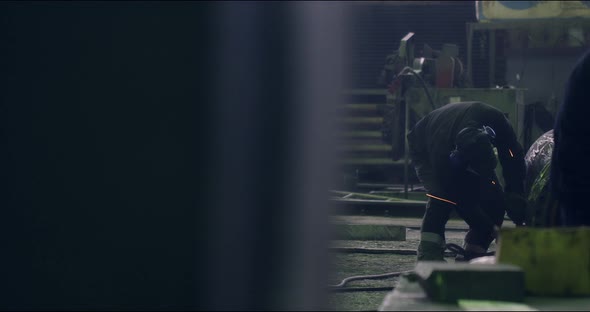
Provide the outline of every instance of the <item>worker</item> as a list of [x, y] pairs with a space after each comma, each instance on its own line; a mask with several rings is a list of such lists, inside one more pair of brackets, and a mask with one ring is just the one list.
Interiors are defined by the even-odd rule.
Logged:
[[588, 125], [588, 118], [590, 111], [588, 89], [588, 84], [590, 80], [590, 52], [586, 52], [575, 65], [565, 86], [563, 102], [558, 111], [554, 128], [554, 147], [551, 162], [550, 187], [553, 195], [559, 204], [561, 215], [561, 225], [568, 226], [575, 226], [590, 225], [590, 210], [585, 203], [587, 199], [587, 193], [590, 188], [590, 169], [587, 164], [588, 155], [590, 155], [590, 129]]
[[[418, 177], [427, 191], [428, 200], [421, 228], [421, 235], [417, 253], [417, 261], [444, 261], [445, 237], [445, 227], [453, 209], [469, 226], [469, 230], [465, 237], [464, 244], [465, 254], [455, 259], [466, 261], [485, 255], [502, 224], [506, 212], [515, 224], [522, 225], [525, 218], [526, 201], [524, 195], [524, 183], [525, 171], [524, 152], [507, 118], [500, 110], [481, 102], [461, 102], [448, 104], [431, 112], [417, 122], [408, 135], [409, 151]], [[498, 157], [501, 164], [505, 185], [503, 190], [495, 173]]]

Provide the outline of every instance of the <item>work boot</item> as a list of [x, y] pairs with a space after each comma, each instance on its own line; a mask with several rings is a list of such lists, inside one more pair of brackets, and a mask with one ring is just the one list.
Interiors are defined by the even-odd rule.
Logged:
[[443, 237], [435, 233], [423, 232], [421, 234], [421, 239], [417, 251], [417, 261], [444, 261], [444, 241]]
[[471, 244], [465, 244], [464, 247], [464, 254], [462, 255], [458, 254], [455, 258], [455, 262], [467, 262], [473, 259], [480, 257], [487, 256], [486, 251], [485, 249], [480, 246], [475, 245]]

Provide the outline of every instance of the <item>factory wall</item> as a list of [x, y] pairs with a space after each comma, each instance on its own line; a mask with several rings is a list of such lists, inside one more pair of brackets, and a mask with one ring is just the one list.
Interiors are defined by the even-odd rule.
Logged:
[[[476, 22], [474, 2], [468, 1], [444, 1], [424, 3], [404, 3], [371, 1], [367, 3], [352, 2], [348, 5], [352, 7], [350, 19], [350, 26], [347, 31], [352, 49], [348, 66], [351, 71], [350, 88], [378, 88], [377, 79], [385, 61], [385, 57], [398, 48], [400, 40], [409, 32], [415, 32], [416, 54], [420, 51], [425, 43], [434, 49], [440, 49], [444, 43], [453, 43], [459, 46], [459, 57], [466, 63], [466, 22]], [[478, 69], [473, 80], [478, 82], [482, 79], [487, 79], [487, 70], [484, 59], [477, 57], [474, 64]]]
[[[527, 89], [526, 98], [526, 103], [539, 102], [546, 103], [548, 110], [554, 112], [555, 106], [550, 102], [553, 97], [557, 103], [561, 103], [563, 97], [564, 87], [567, 79], [575, 63], [580, 56], [579, 54], [559, 57], [535, 56], [529, 56], [524, 60], [519, 57], [507, 57], [506, 62], [506, 69], [505, 76], [506, 82], [510, 85], [518, 86]], [[517, 74], [521, 76], [520, 83], [517, 79]]]

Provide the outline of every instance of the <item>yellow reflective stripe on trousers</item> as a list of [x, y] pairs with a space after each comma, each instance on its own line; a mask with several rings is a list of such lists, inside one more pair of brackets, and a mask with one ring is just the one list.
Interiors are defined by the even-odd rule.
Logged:
[[439, 200], [445, 202], [455, 205], [456, 205], [458, 204], [454, 202], [447, 199], [446, 199], [432, 195], [427, 193], [426, 196], [431, 198]]

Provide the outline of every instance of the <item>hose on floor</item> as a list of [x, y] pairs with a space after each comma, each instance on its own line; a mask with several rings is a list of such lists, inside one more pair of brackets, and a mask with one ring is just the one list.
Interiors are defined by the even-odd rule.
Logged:
[[[364, 275], [348, 277], [342, 280], [339, 284], [333, 285], [329, 285], [329, 289], [336, 291], [383, 291], [382, 287], [377, 288], [375, 287], [353, 288], [349, 288], [345, 287], [346, 284], [353, 281], [370, 279], [372, 280], [385, 279], [399, 276], [403, 274], [408, 274], [413, 272], [413, 270], [408, 271], [391, 272], [382, 274], [372, 275]], [[456, 244], [450, 243], [445, 245], [445, 249], [455, 253], [459, 255], [465, 256], [466, 252], [464, 248]], [[490, 256], [496, 254], [493, 252], [489, 252], [482, 255], [483, 256]]]

